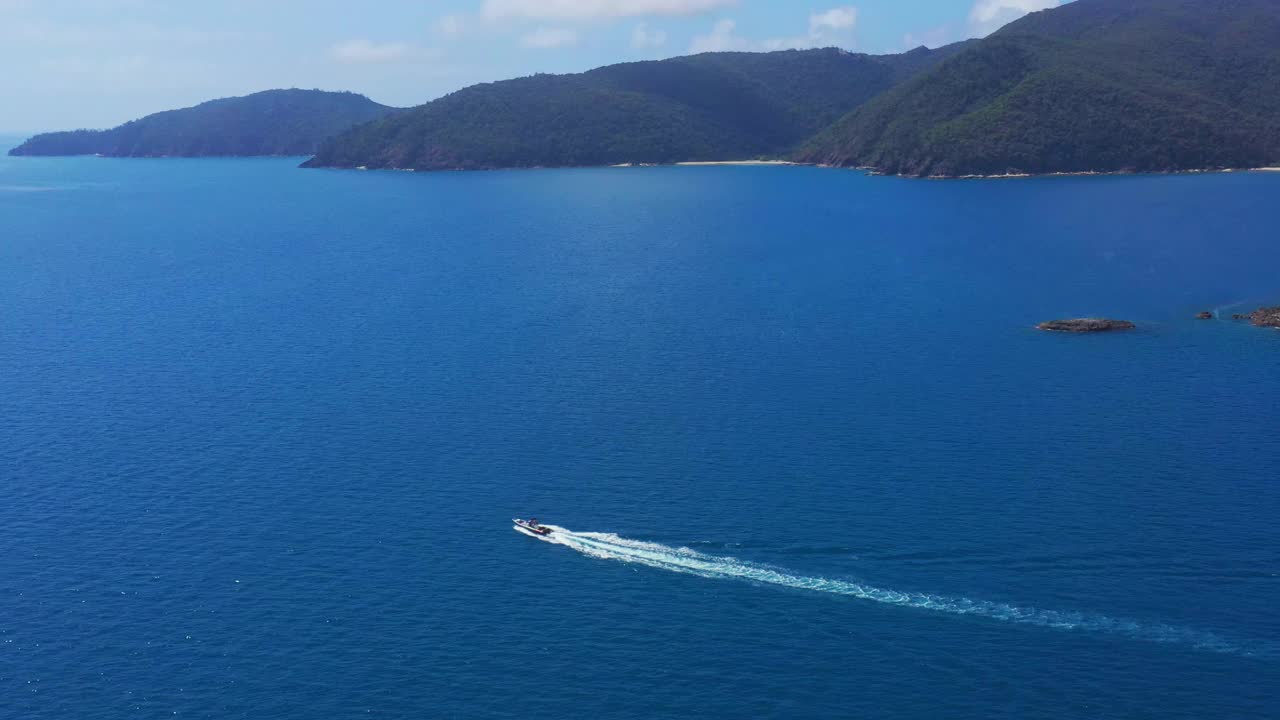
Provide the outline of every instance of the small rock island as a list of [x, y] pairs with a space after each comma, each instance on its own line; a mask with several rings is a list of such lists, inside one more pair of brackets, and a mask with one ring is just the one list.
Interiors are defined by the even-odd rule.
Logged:
[[1247, 316], [1253, 325], [1260, 327], [1280, 328], [1280, 306], [1262, 308], [1254, 312]]
[[1135, 329], [1135, 324], [1130, 321], [1099, 318], [1078, 318], [1076, 319], [1053, 320], [1038, 324], [1037, 329], [1047, 331], [1085, 333], [1127, 330]]

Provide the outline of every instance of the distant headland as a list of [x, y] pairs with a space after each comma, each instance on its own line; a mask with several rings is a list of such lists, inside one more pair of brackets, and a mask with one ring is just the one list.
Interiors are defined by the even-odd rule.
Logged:
[[246, 96], [213, 100], [193, 107], [157, 113], [108, 130], [80, 130], [37, 135], [9, 151], [14, 156], [100, 155], [114, 157], [285, 156], [313, 155], [323, 140], [357, 124], [385, 116], [395, 110], [353, 93], [290, 89], [265, 91]]

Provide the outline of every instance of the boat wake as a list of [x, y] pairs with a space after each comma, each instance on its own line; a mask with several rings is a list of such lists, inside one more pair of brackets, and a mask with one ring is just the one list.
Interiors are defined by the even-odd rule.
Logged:
[[855, 582], [794, 574], [782, 569], [744, 561], [731, 557], [705, 554], [690, 549], [628, 539], [611, 533], [575, 532], [553, 525], [546, 525], [554, 531], [548, 536], [535, 536], [539, 540], [567, 547], [590, 557], [636, 564], [713, 579], [737, 580], [844, 596], [891, 605], [1069, 631], [1080, 631], [1122, 636], [1145, 641], [1183, 645], [1214, 652], [1255, 657], [1278, 657], [1280, 650], [1274, 643], [1234, 641], [1212, 632], [1165, 624], [1133, 621], [1089, 613], [1048, 610], [989, 601], [886, 589]]

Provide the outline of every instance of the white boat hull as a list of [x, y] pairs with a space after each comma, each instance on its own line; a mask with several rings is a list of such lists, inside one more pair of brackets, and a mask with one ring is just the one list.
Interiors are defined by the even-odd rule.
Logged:
[[517, 518], [513, 518], [513, 529], [529, 536], [539, 538], [545, 538], [552, 534], [551, 529], [541, 525], [535, 525], [531, 524], [527, 521]]
[[530, 530], [522, 526], [518, 525], [513, 525], [513, 529], [516, 531], [534, 538], [543, 539], [547, 536], [541, 535]]

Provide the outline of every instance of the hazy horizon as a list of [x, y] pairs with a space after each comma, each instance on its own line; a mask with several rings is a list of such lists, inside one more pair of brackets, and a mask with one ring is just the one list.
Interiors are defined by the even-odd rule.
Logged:
[[0, 135], [17, 135], [82, 128], [106, 128], [159, 111], [191, 106], [212, 99], [290, 87], [357, 92], [383, 104], [407, 108], [470, 85], [545, 72], [577, 72], [608, 64], [720, 50], [760, 51], [831, 46], [875, 54], [899, 52], [923, 45], [933, 47], [986, 34], [1025, 13], [1058, 5], [1060, 0], [826, 0], [798, 3], [750, 0], [390, 0], [371, 12], [355, 14], [337, 0], [282, 0], [271, 5], [233, 0], [194, 7], [173, 7], [151, 0], [0, 0], [0, 56], [10, 70], [0, 82], [0, 100], [9, 110], [0, 120]]

